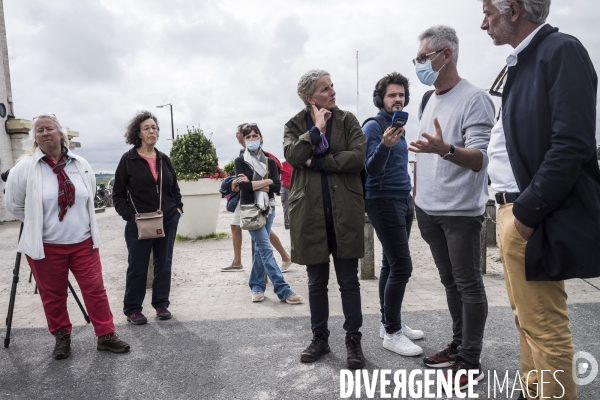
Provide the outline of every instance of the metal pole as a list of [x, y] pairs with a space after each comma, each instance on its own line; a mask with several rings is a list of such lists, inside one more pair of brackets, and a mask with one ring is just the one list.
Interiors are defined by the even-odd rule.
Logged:
[[171, 118], [172, 134], [172, 138], [174, 141], [174, 128], [173, 115], [172, 104], [168, 104], [170, 105]]

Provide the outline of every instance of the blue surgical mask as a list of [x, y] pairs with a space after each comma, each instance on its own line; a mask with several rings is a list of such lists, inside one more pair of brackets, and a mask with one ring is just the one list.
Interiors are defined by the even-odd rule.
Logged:
[[246, 147], [249, 151], [254, 152], [258, 149], [260, 148], [261, 144], [260, 140], [256, 140], [254, 141], [246, 142]]
[[[430, 86], [435, 82], [441, 70], [445, 64], [437, 72], [433, 70], [432, 63], [431, 65], [432, 60], [428, 60], [423, 64], [417, 63], [415, 67], [416, 72], [417, 76], [421, 82], [425, 85]], [[434, 59], [438, 57], [436, 56]]]

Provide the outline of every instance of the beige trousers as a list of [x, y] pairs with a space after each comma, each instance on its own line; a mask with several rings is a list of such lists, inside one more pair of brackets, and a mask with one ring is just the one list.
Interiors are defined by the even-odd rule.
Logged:
[[500, 205], [497, 215], [498, 241], [500, 256], [502, 260], [508, 296], [520, 337], [521, 366], [522, 374], [521, 382], [527, 399], [536, 399], [546, 397], [554, 397], [569, 400], [577, 400], [577, 389], [573, 377], [573, 361], [574, 351], [566, 301], [567, 297], [564, 281], [525, 281], [525, 249], [527, 243], [518, 232], [514, 224], [514, 217], [512, 211], [513, 204]]

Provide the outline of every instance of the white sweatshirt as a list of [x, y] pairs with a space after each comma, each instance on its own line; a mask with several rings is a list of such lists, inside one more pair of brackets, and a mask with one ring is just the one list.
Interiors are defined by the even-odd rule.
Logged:
[[433, 119], [437, 117], [442, 130], [442, 135], [445, 142], [453, 145], [457, 148], [473, 148], [481, 151], [483, 156], [482, 169], [477, 172], [461, 167], [434, 154], [416, 154], [417, 167], [415, 204], [429, 215], [464, 216], [478, 216], [484, 213], [486, 203], [489, 197], [487, 187], [487, 173], [488, 157], [486, 153], [490, 137], [491, 130], [495, 123], [493, 102], [486, 92], [463, 79], [454, 88], [442, 95], [432, 95], [422, 115], [419, 126], [419, 133], [425, 132], [431, 135], [435, 133]]

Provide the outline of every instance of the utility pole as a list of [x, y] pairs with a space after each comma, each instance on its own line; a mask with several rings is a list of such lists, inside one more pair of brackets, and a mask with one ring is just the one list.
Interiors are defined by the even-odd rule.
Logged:
[[357, 111], [356, 116], [358, 120], [359, 118], [359, 51], [356, 51], [356, 63], [357, 83]]

